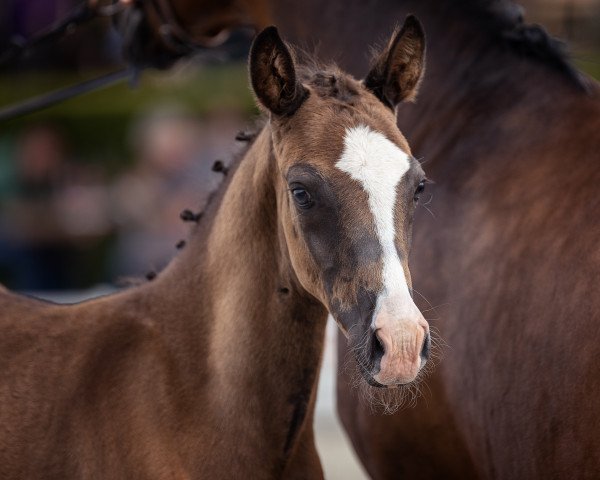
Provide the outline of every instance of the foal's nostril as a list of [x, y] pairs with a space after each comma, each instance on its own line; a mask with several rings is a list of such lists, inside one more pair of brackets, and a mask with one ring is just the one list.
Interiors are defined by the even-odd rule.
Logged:
[[381, 358], [385, 355], [385, 348], [383, 343], [379, 336], [377, 331], [373, 334], [372, 345], [372, 358], [375, 369], [379, 370]]
[[421, 352], [421, 357], [426, 360], [430, 357], [429, 356], [431, 348], [431, 337], [429, 331], [425, 336], [422, 347]]

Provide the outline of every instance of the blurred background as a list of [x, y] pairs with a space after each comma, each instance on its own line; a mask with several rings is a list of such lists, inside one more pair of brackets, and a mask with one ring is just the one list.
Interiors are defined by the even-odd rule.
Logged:
[[[239, 37], [222, 50], [181, 62], [167, 71], [145, 71], [134, 85], [125, 82], [78, 97], [46, 110], [0, 123], [0, 282], [10, 288], [58, 301], [73, 301], [114, 290], [131, 277], [143, 277], [146, 272], [160, 270], [175, 253], [176, 242], [186, 236], [187, 227], [178, 217], [184, 208], [199, 209], [210, 192], [217, 188], [222, 176], [210, 170], [215, 160], [220, 159], [226, 164], [241, 144], [233, 139], [238, 131], [250, 128], [258, 112], [248, 88], [245, 62], [251, 39]], [[121, 40], [108, 19], [98, 19], [54, 42], [49, 42], [21, 57], [0, 63], [0, 107], [124, 67], [121, 52]], [[543, 24], [550, 32], [566, 41], [576, 66], [599, 80], [600, 76], [600, 0], [529, 0], [523, 3], [526, 21]], [[351, 453], [334, 414], [334, 358], [332, 350], [335, 328], [328, 329], [329, 340], [317, 411], [318, 442], [328, 478], [366, 478]], [[2, 0], [0, 7], [0, 58], [11, 41], [31, 36], [66, 15], [79, 1], [75, 0]]]
[[[173, 254], [176, 241], [185, 236], [186, 228], [178, 216], [183, 208], [197, 208], [211, 187], [211, 167], [216, 158], [229, 158], [235, 145], [234, 135], [257, 114], [246, 82], [245, 61], [249, 45], [248, 39], [233, 44], [227, 52], [182, 63], [167, 72], [145, 71], [135, 86], [125, 82], [76, 98], [49, 109], [0, 124], [0, 282], [17, 290], [39, 291], [87, 288], [99, 284], [118, 284], [121, 279], [162, 268]], [[7, 105], [122, 68], [120, 39], [108, 19], [97, 19], [55, 42], [46, 42], [26, 55], [0, 65], [0, 105]], [[0, 7], [0, 53], [12, 39], [28, 37], [66, 15], [79, 0], [5, 0]]]
[[[236, 132], [249, 126], [257, 113], [247, 83], [245, 62], [250, 40], [243, 36], [223, 50], [177, 64], [168, 71], [145, 70], [134, 87], [126, 82], [76, 98], [37, 113], [0, 123], [0, 282], [13, 289], [32, 291], [82, 289], [101, 284], [118, 285], [122, 279], [162, 268], [174, 253], [174, 245], [187, 231], [177, 214], [184, 208], [199, 208], [208, 192], [218, 185], [219, 175], [211, 172], [211, 164], [217, 159], [227, 160], [238, 146], [234, 140]], [[123, 67], [120, 38], [108, 19], [96, 19], [56, 42], [47, 42], [26, 55], [0, 65], [0, 107]], [[566, 40], [577, 66], [596, 78], [600, 78], [600, 0], [528, 0], [524, 6], [527, 20], [545, 25], [552, 33]], [[0, 53], [16, 38], [27, 38], [65, 16], [80, 0], [4, 0], [0, 6]]]
[[[234, 139], [237, 131], [248, 127], [258, 113], [248, 88], [245, 61], [251, 39], [243, 36], [224, 49], [181, 62], [167, 71], [145, 70], [134, 87], [125, 82], [67, 101], [57, 106], [0, 124], [0, 282], [13, 289], [32, 291], [82, 289], [101, 284], [118, 285], [122, 279], [162, 268], [173, 255], [176, 242], [185, 236], [186, 228], [177, 216], [183, 208], [199, 208], [208, 192], [218, 186], [219, 174], [211, 173], [211, 163], [220, 158], [226, 163], [238, 146]], [[0, 107], [52, 90], [122, 68], [121, 41], [109, 19], [96, 19], [55, 42], [47, 42], [26, 55], [0, 65]], [[596, 78], [600, 78], [600, 0], [528, 0], [524, 6], [527, 20], [544, 24], [552, 33], [566, 40], [577, 66]], [[26, 38], [65, 16], [80, 0], [4, 0], [0, 6], [0, 53], [16, 38]]]

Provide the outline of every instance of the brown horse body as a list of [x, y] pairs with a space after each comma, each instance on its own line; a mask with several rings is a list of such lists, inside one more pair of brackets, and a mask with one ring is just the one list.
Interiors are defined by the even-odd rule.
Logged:
[[[253, 17], [252, 5], [239, 2], [195, 2], [195, 8], [205, 3], [235, 27], [254, 17], [255, 24], [277, 23], [294, 39], [319, 46], [320, 56], [332, 58], [354, 74], [362, 70], [366, 61], [364, 44], [373, 42], [409, 12], [417, 13], [428, 27], [430, 68], [417, 107], [403, 106], [398, 121], [427, 163], [431, 178], [437, 181], [432, 207], [435, 219], [422, 212], [414, 234], [418, 247], [412, 261], [416, 289], [435, 307], [436, 324], [449, 347], [443, 361], [428, 382], [431, 394], [414, 409], [401, 411], [392, 417], [372, 415], [348, 387], [346, 378], [340, 373], [339, 413], [364, 464], [373, 478], [595, 478], [600, 468], [600, 439], [594, 426], [600, 415], [600, 377], [596, 374], [600, 351], [594, 336], [599, 319], [598, 186], [600, 182], [600, 105], [597, 85], [587, 85], [588, 94], [544, 35], [521, 25], [507, 2], [380, 1], [376, 2], [271, 2]], [[175, 11], [190, 31], [197, 21], [188, 2]]]
[[[415, 228], [416, 249], [411, 262], [415, 287], [427, 300], [421, 307], [437, 306], [430, 314], [449, 348], [428, 384], [431, 393], [413, 409], [404, 409], [391, 417], [374, 415], [348, 386], [348, 379], [340, 369], [338, 392], [339, 413], [358, 453], [373, 478], [596, 478], [600, 469], [600, 441], [595, 424], [600, 416], [600, 347], [594, 336], [600, 317], [600, 252], [598, 248], [600, 200], [600, 99], [598, 84], [580, 79], [542, 30], [522, 25], [517, 6], [509, 2], [379, 1], [375, 2], [271, 2], [271, 20], [297, 41], [318, 46], [318, 53], [352, 72], [361, 71], [367, 59], [363, 44], [373, 42], [410, 11], [423, 19], [429, 33], [429, 69], [416, 106], [404, 105], [399, 112], [399, 124], [425, 161], [431, 178], [437, 182], [431, 207], [436, 218], [422, 211]], [[340, 365], [346, 357], [346, 346], [341, 342]]]
[[241, 162], [221, 203], [217, 202], [191, 238], [185, 250], [152, 283], [115, 295], [71, 306], [51, 305], [0, 292], [0, 459], [0, 478], [157, 478], [232, 478], [245, 472], [255, 478], [310, 478], [322, 475], [312, 438], [312, 417], [326, 317], [326, 309], [305, 297], [278, 293], [279, 258], [273, 254], [278, 227], [269, 204], [270, 173], [266, 170], [270, 137], [266, 130]]
[[[270, 119], [239, 163], [228, 173], [228, 181], [195, 228], [184, 251], [152, 283], [110, 296], [70, 306], [45, 303], [0, 290], [0, 479], [50, 479], [91, 478], [132, 479], [253, 478], [322, 478], [322, 473], [313, 438], [312, 421], [327, 311], [333, 314], [355, 350], [365, 381], [382, 386], [412, 381], [427, 360], [429, 346], [428, 326], [410, 297], [407, 261], [413, 215], [425, 176], [395, 123], [394, 106], [415, 94], [423, 67], [424, 41], [421, 25], [411, 17], [383, 51], [364, 84], [336, 69], [309, 69], [297, 73], [293, 57], [273, 27], [265, 30], [255, 40], [250, 59], [250, 75], [255, 94]], [[374, 198], [387, 209], [385, 218], [371, 206]]]
[[[426, 398], [390, 417], [372, 414], [348, 385], [348, 379], [340, 369], [338, 388], [338, 411], [360, 457], [373, 478], [489, 478], [518, 479], [559, 478], [596, 478], [600, 469], [600, 439], [596, 427], [600, 412], [600, 345], [595, 337], [600, 313], [600, 94], [596, 83], [578, 80], [565, 60], [538, 30], [524, 28], [500, 2], [380, 2], [366, 6], [363, 2], [344, 2], [344, 15], [331, 4], [324, 8], [320, 2], [306, 2], [290, 15], [291, 5], [281, 5], [279, 23], [287, 33], [321, 43], [320, 54], [337, 58], [344, 69], [360, 69], [365, 58], [357, 54], [358, 42], [370, 41], [409, 11], [423, 19], [428, 32], [428, 71], [416, 106], [403, 106], [399, 112], [399, 124], [426, 165], [429, 176], [436, 182], [431, 207], [435, 218], [423, 210], [416, 221], [411, 269], [415, 288], [428, 302], [418, 301], [423, 310], [437, 307], [429, 313], [449, 347], [433, 375], [427, 381]], [[340, 363], [346, 356], [346, 346], [340, 344]], [[492, 12], [487, 5], [502, 7]]]

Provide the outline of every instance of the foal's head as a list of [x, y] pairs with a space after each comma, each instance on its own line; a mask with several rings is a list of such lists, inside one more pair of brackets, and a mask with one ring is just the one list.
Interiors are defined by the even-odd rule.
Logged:
[[411, 284], [407, 261], [411, 239], [412, 222], [416, 204], [425, 184], [425, 175], [396, 124], [395, 108], [400, 102], [414, 98], [422, 74], [424, 59], [424, 36], [420, 23], [410, 16], [401, 30], [395, 33], [365, 79], [359, 81], [336, 69], [297, 68], [292, 55], [273, 26], [266, 29], [256, 38], [251, 51], [250, 72], [253, 89], [261, 105], [269, 111], [274, 153], [279, 173], [276, 186], [280, 227], [291, 266], [290, 273], [296, 284], [324, 304], [347, 336], [364, 378], [373, 386], [393, 386], [413, 381], [428, 358], [430, 345], [429, 326], [411, 298]]

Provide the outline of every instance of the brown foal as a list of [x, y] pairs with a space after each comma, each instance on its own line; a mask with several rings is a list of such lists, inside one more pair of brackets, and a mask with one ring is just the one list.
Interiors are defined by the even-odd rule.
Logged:
[[271, 26], [256, 38], [250, 56], [250, 79], [259, 103], [269, 119], [243, 157], [232, 167], [225, 184], [194, 228], [186, 247], [154, 281], [116, 294], [74, 305], [54, 305], [0, 290], [0, 478], [38, 479], [103, 478], [117, 479], [260, 478], [321, 478], [322, 473], [313, 438], [312, 420], [327, 314], [331, 313], [347, 336], [365, 381], [381, 388], [412, 382], [428, 359], [429, 327], [412, 301], [407, 260], [414, 209], [426, 177], [395, 124], [394, 106], [415, 96], [424, 63], [424, 36], [419, 22], [410, 16], [401, 30], [395, 33], [363, 83], [334, 68], [298, 68], [291, 52]]

